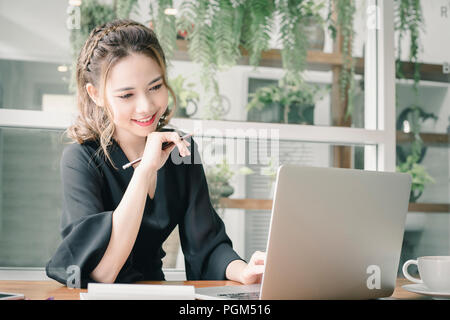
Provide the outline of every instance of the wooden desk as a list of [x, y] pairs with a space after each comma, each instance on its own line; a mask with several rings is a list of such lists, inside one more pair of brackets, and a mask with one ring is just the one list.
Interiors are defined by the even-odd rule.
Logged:
[[[22, 281], [2, 280], [0, 283], [0, 292], [6, 292], [23, 293], [27, 299], [36, 300], [44, 300], [52, 296], [56, 300], [79, 300], [79, 292], [87, 292], [87, 289], [71, 289], [53, 280], [47, 281]], [[219, 286], [226, 285], [238, 285], [238, 282], [230, 281], [148, 281], [144, 282], [137, 282], [143, 284], [153, 284], [176, 285], [193, 285], [197, 287]], [[409, 292], [400, 287], [403, 285], [410, 283], [408, 280], [399, 278], [397, 281], [396, 288], [391, 298], [400, 299], [426, 299], [427, 297], [417, 294]]]

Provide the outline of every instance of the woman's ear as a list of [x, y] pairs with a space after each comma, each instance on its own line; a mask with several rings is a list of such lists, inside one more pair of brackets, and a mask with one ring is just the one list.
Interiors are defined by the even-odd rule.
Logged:
[[87, 83], [85, 87], [87, 92], [91, 99], [96, 105], [101, 106], [102, 106], [101, 102], [99, 98], [98, 91], [94, 85], [90, 83]]

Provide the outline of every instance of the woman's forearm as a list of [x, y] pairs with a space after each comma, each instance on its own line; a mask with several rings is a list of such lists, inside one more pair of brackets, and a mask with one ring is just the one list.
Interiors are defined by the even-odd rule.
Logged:
[[135, 242], [141, 223], [147, 197], [150, 187], [153, 191], [156, 186], [156, 171], [152, 172], [138, 166], [135, 170], [128, 186], [121, 201], [112, 214], [112, 229], [109, 243], [104, 255], [98, 265], [91, 273], [91, 278], [99, 282], [111, 283], [114, 282], [119, 272], [130, 254]]

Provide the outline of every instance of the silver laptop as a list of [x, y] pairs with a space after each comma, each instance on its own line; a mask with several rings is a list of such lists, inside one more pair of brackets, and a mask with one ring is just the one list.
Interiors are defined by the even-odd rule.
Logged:
[[196, 288], [196, 298], [201, 299], [371, 299], [391, 296], [395, 288], [411, 185], [411, 176], [405, 173], [380, 172], [349, 169], [306, 167], [295, 165], [282, 165], [278, 170], [269, 232], [265, 270], [261, 284], [202, 288]]

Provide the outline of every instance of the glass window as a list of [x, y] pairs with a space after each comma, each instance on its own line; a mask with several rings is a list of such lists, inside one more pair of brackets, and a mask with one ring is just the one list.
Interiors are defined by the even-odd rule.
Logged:
[[[229, 235], [237, 252], [245, 259], [249, 259], [255, 250], [265, 251], [267, 242], [271, 212], [267, 208], [266, 200], [272, 200], [277, 166], [283, 164], [298, 164], [306, 166], [333, 167], [339, 167], [339, 163], [335, 161], [337, 150], [345, 150], [349, 155], [351, 163], [351, 168], [364, 170], [367, 158], [376, 158], [377, 150], [376, 145], [341, 145], [325, 143], [317, 143], [279, 139], [271, 139], [270, 132], [267, 139], [255, 139], [250, 134], [245, 138], [227, 138], [223, 136], [197, 136], [196, 140], [205, 170], [212, 202], [217, 212], [224, 220]], [[170, 266], [183, 265], [181, 251], [176, 259], [172, 256], [166, 260]], [[178, 234], [172, 233], [172, 245], [165, 244], [174, 253], [179, 244]], [[245, 202], [250, 200], [254, 209], [247, 211]], [[247, 133], [253, 132], [247, 128]]]
[[[377, 48], [373, 45], [374, 37], [369, 37], [371, 25], [367, 21], [374, 21], [374, 11], [368, 8], [374, 6], [371, 1], [356, 1], [354, 19], [350, 23], [356, 32], [350, 49], [354, 68], [352, 75], [343, 71], [346, 57], [344, 48], [340, 45], [333, 46], [334, 41], [327, 24], [322, 25], [314, 19], [309, 19], [303, 32], [307, 41], [306, 47], [308, 52], [304, 69], [301, 73], [302, 83], [293, 87], [278, 81], [285, 75], [282, 65], [281, 51], [282, 47], [279, 32], [279, 16], [274, 19], [278, 25], [274, 25], [271, 33], [270, 50], [262, 54], [258, 68], [248, 65], [249, 58], [244, 54], [237, 65], [219, 72], [217, 76], [222, 104], [217, 110], [214, 104], [208, 103], [199, 76], [202, 72], [198, 64], [182, 61], [172, 60], [171, 78], [182, 76], [186, 81], [185, 90], [195, 90], [199, 95], [196, 111], [187, 116], [193, 119], [201, 119], [209, 116], [213, 119], [245, 122], [248, 121], [315, 125], [320, 126], [333, 126], [376, 129], [373, 125], [365, 120], [364, 114], [377, 114], [375, 99], [375, 85], [377, 70], [375, 61]], [[353, 80], [350, 103], [343, 97], [346, 84], [351, 83], [350, 79]], [[264, 96], [259, 103], [248, 104], [250, 100], [249, 94], [255, 94], [259, 97]], [[327, 17], [329, 6], [324, 6], [320, 13], [323, 18]], [[339, 33], [335, 42], [341, 44], [344, 40]], [[192, 83], [192, 87], [188, 89], [187, 83]], [[292, 99], [292, 102], [284, 103], [287, 99]]]
[[[63, 136], [63, 131], [53, 130], [10, 128], [0, 127], [0, 267], [38, 267], [43, 268], [54, 253], [61, 241], [60, 230], [60, 219], [62, 211], [62, 198], [60, 174], [60, 161], [63, 150], [69, 140]], [[175, 268], [179, 249], [178, 227], [162, 245], [167, 254], [163, 261], [163, 268]]]
[[[281, 140], [279, 143], [280, 154], [279, 155], [280, 164], [297, 164], [306, 166], [321, 167], [339, 167], [334, 159], [337, 150], [344, 148], [348, 150], [351, 160], [352, 168], [364, 170], [364, 149], [372, 150], [372, 154], [376, 154], [376, 146], [368, 146], [355, 145], [351, 146], [335, 145], [323, 143], [313, 143], [297, 141], [285, 141]], [[264, 251], [266, 250], [271, 213], [271, 210], [246, 210], [245, 215], [245, 223], [246, 229], [245, 236], [245, 256], [248, 260], [255, 250]], [[246, 198], [253, 199], [273, 199], [274, 186], [275, 182], [274, 168], [270, 166], [257, 164], [258, 165], [247, 165], [256, 173], [251, 175], [246, 175]], [[248, 152], [252, 152], [251, 147]]]
[[[396, 30], [396, 55], [402, 62], [397, 64], [396, 97], [396, 114], [397, 146], [396, 164], [398, 168], [413, 175], [413, 190], [410, 201], [410, 211], [407, 218], [400, 266], [409, 259], [431, 255], [448, 255], [450, 248], [450, 179], [450, 143], [450, 62], [448, 53], [449, 43], [441, 41], [437, 31], [450, 29], [450, 3], [443, 1], [435, 3], [420, 0], [420, 6], [411, 20], [412, 24], [405, 23], [405, 32], [401, 37], [401, 32]], [[410, 31], [413, 27], [418, 26], [418, 32], [414, 37], [406, 36]]]
[[59, 226], [61, 211], [61, 185], [59, 171], [59, 162], [64, 146], [61, 139], [61, 131], [56, 131], [32, 129], [0, 128], [0, 253], [0, 267], [43, 267], [54, 252], [60, 241]]
[[[340, 167], [340, 162], [336, 161], [336, 157], [344, 153], [348, 154], [349, 160], [353, 169], [367, 170], [365, 163], [371, 163], [370, 158], [377, 158], [377, 145], [343, 145], [324, 143], [318, 143], [281, 139], [273, 139], [270, 132], [266, 135], [258, 133], [257, 130], [252, 131], [247, 127], [247, 138], [225, 138], [220, 136], [214, 137], [208, 136], [196, 137], [208, 181], [209, 189], [213, 204], [226, 223], [232, 220], [236, 222], [240, 221], [245, 226], [244, 239], [232, 229], [230, 236], [238, 251], [245, 259], [249, 259], [252, 253], [256, 250], [264, 251], [266, 247], [271, 212], [267, 208], [266, 201], [272, 199], [275, 185], [276, 172], [278, 165], [287, 164], [298, 164], [306, 166], [323, 167]], [[254, 209], [247, 211], [245, 201], [251, 201]], [[257, 136], [264, 136], [269, 139], [256, 139], [249, 133], [253, 133]], [[224, 201], [230, 205], [222, 203], [220, 199], [224, 200], [228, 197], [230, 201]], [[235, 224], [233, 229], [239, 229]]]
[[[287, 109], [282, 104], [274, 103], [263, 107], [257, 105], [249, 109], [247, 115], [247, 121], [256, 122], [282, 123], [316, 125], [323, 125], [327, 126], [331, 125], [330, 120], [330, 108], [329, 104], [330, 98], [329, 85], [325, 84], [307, 82], [307, 86], [311, 86], [311, 91], [320, 93], [320, 97], [311, 103], [297, 103], [293, 104]], [[259, 88], [273, 88], [278, 85], [278, 81], [269, 79], [251, 77], [248, 79], [249, 93], [248, 102], [252, 100], [251, 94], [254, 94]], [[311, 92], [304, 92], [305, 96]], [[303, 97], [298, 96], [300, 101]]]
[[10, 60], [0, 59], [0, 108], [11, 109], [39, 110], [44, 111], [65, 111], [72, 112], [74, 109], [74, 97], [69, 92], [68, 86], [69, 76], [68, 66], [65, 64], [45, 62]]

